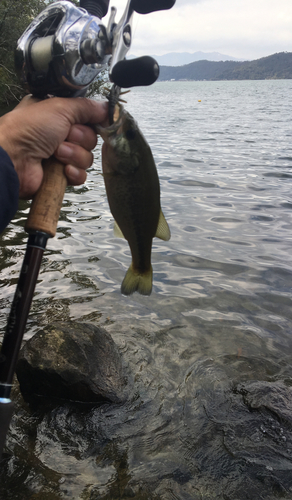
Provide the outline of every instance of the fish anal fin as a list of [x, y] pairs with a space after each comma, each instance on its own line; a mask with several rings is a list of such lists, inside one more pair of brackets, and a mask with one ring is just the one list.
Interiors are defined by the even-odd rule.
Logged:
[[130, 295], [136, 291], [142, 295], [150, 295], [152, 290], [152, 265], [150, 269], [143, 273], [140, 273], [134, 270], [132, 264], [131, 264], [125, 276], [121, 286], [121, 291], [123, 295]]
[[160, 214], [157, 228], [155, 236], [165, 241], [167, 241], [170, 239], [171, 235], [169, 227], [167, 222], [161, 210], [160, 213]]
[[117, 237], [122, 238], [126, 239], [125, 238], [121, 230], [116, 221], [114, 223], [114, 236]]

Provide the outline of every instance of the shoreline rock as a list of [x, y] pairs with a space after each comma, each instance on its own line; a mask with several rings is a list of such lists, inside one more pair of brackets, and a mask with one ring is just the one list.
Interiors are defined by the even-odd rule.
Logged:
[[127, 399], [126, 387], [127, 383], [124, 373], [121, 355], [110, 334], [102, 328], [87, 323], [67, 322], [59, 322], [46, 327], [38, 332], [29, 340], [25, 344], [20, 353], [16, 369], [17, 376], [24, 399], [31, 402], [35, 397], [42, 396], [46, 398], [55, 398], [86, 403], [108, 402], [121, 403]]

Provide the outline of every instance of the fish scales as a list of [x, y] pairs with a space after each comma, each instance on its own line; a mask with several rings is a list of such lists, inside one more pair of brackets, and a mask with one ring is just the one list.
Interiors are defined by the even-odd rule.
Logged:
[[148, 296], [152, 289], [152, 274], [151, 257], [152, 241], [155, 235], [166, 240], [170, 238], [170, 234], [168, 226], [161, 211], [160, 202], [160, 192], [159, 179], [151, 150], [133, 117], [119, 104], [119, 115], [117, 120], [110, 126], [106, 128], [97, 125], [97, 131], [104, 140], [102, 151], [102, 165], [106, 190], [110, 209], [116, 224], [115, 233], [124, 237], [128, 241], [132, 256], [132, 263], [127, 272], [121, 287], [122, 294], [129, 295], [135, 291]]
[[[113, 163], [104, 150], [103, 152], [103, 168], [105, 184], [110, 207], [113, 216], [130, 246], [135, 264], [135, 268], [144, 271], [150, 267], [151, 244], [157, 228], [160, 210], [160, 194], [159, 183], [156, 169], [152, 172], [147, 169], [143, 168], [144, 162], [151, 166], [155, 164], [149, 147], [146, 154], [142, 159], [142, 154], [139, 152], [138, 161], [138, 166], [132, 169], [128, 162], [128, 158], [116, 159]], [[152, 158], [147, 158], [148, 154]]]

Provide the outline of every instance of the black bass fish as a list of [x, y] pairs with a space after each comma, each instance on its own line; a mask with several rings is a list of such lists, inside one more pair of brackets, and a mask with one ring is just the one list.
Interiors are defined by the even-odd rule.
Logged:
[[99, 125], [95, 127], [97, 132], [103, 138], [104, 142], [102, 149], [102, 167], [107, 196], [111, 212], [115, 220], [115, 235], [123, 237], [128, 241], [132, 256], [132, 262], [121, 285], [122, 294], [129, 295], [136, 291], [144, 295], [150, 295], [152, 290], [152, 270], [151, 259], [152, 241], [155, 236], [165, 240], [170, 240], [170, 230], [161, 210], [160, 201], [160, 192], [159, 179], [151, 150], [132, 116], [118, 103], [116, 110], [118, 116], [114, 123], [108, 127], [104, 128]]

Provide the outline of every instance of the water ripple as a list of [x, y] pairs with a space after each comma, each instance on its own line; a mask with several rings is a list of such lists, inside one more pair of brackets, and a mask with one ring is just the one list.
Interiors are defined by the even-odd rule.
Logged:
[[[131, 260], [127, 243], [113, 236], [113, 221], [106, 198], [100, 163], [100, 145], [95, 151], [95, 163], [83, 188], [69, 188], [66, 193], [56, 238], [49, 241], [43, 262], [28, 324], [27, 339], [41, 326], [60, 319], [86, 321], [106, 326], [120, 348], [129, 372], [134, 381], [132, 398], [122, 407], [104, 406], [85, 413], [64, 406], [44, 416], [31, 414], [27, 408], [21, 408], [9, 439], [9, 445], [15, 454], [5, 472], [4, 483], [7, 491], [20, 482], [21, 499], [27, 500], [33, 494], [61, 498], [121, 498], [121, 494], [139, 500], [159, 498], [222, 498], [245, 500], [248, 491], [255, 498], [271, 498], [271, 491], [283, 496], [291, 487], [291, 431], [292, 341], [291, 337], [292, 301], [291, 285], [292, 277], [291, 160], [291, 123], [292, 101], [289, 81], [241, 81], [237, 82], [162, 82], [151, 87], [135, 89], [129, 94], [127, 108], [136, 117], [153, 151], [160, 177], [162, 207], [172, 233], [169, 243], [154, 238], [152, 260], [154, 277], [153, 292], [150, 297], [120, 295], [120, 285]], [[2, 235], [0, 250], [1, 279], [0, 320], [3, 331], [16, 284], [27, 237], [23, 227], [29, 208], [29, 202], [22, 202], [14, 220]], [[22, 430], [22, 442], [18, 438], [21, 414], [26, 416], [26, 430]]]

